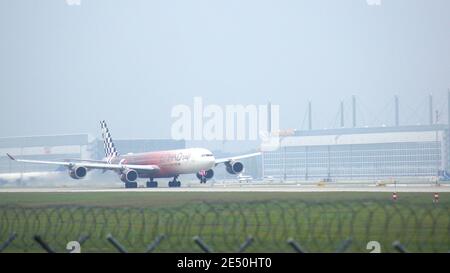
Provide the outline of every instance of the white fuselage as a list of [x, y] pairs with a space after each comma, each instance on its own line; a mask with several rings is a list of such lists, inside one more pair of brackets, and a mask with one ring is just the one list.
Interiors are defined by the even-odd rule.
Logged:
[[154, 178], [165, 177], [173, 177], [182, 174], [193, 174], [204, 170], [208, 170], [214, 167], [215, 163], [215, 159], [211, 151], [203, 148], [190, 148], [184, 149], [152, 152], [136, 154], [129, 154], [117, 157], [113, 162], [122, 164], [145, 165], [157, 165], [160, 170], [155, 173], [145, 172], [139, 171], [139, 177], [150, 177]]

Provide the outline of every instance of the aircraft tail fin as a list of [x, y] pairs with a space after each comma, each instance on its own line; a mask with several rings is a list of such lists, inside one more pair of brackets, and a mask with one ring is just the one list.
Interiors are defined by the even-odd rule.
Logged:
[[119, 156], [119, 154], [113, 142], [112, 138], [105, 121], [103, 121], [105, 120], [101, 121], [102, 137], [103, 138], [105, 155], [109, 163], [112, 158]]

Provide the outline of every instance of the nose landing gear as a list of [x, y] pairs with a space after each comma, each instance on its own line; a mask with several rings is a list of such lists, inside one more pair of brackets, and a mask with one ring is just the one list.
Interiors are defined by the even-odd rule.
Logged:
[[201, 184], [204, 183], [205, 183], [214, 176], [214, 171], [211, 169], [207, 170], [202, 170], [196, 173], [197, 178], [199, 179]]

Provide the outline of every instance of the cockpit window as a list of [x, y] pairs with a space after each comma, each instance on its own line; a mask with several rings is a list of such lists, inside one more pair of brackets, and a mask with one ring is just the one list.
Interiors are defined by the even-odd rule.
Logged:
[[211, 157], [214, 155], [212, 154], [202, 154], [202, 157]]

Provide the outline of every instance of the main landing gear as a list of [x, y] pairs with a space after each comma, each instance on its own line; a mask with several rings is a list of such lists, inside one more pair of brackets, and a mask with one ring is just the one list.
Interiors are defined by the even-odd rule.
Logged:
[[126, 182], [125, 184], [125, 188], [137, 188], [138, 184], [137, 186], [137, 182]]
[[153, 180], [153, 178], [150, 178], [150, 180], [146, 182], [146, 187], [149, 188], [157, 188], [158, 186], [158, 182]]
[[181, 182], [177, 180], [178, 176], [175, 176], [172, 181], [169, 181], [168, 184], [169, 187], [179, 187], [181, 186]]
[[[172, 179], [174, 180], [169, 181], [168, 184], [169, 187], [180, 187], [181, 185], [181, 183], [178, 179], [177, 181], [178, 176], [177, 176]], [[149, 181], [146, 182], [146, 187], [149, 188], [157, 188], [159, 183], [152, 178], [150, 178]], [[136, 188], [138, 187], [138, 183], [136, 182], [125, 182], [125, 188]]]

